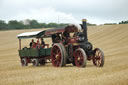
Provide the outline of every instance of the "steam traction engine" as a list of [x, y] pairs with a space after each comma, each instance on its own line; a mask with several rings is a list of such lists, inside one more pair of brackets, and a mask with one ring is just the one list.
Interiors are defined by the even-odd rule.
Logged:
[[[53, 46], [51, 50], [51, 58], [53, 66], [58, 67], [62, 67], [66, 65], [67, 64], [71, 63], [75, 66], [80, 67], [86, 67], [87, 60], [92, 60], [93, 64], [98, 67], [103, 67], [104, 63], [104, 54], [102, 50], [98, 48], [93, 49], [92, 43], [88, 42], [87, 32], [87, 28], [86, 19], [83, 19], [82, 22], [82, 24], [78, 26], [74, 25], [70, 25], [62, 29], [59, 29], [47, 31], [45, 33], [46, 35], [50, 35], [52, 36]], [[71, 38], [71, 34], [73, 34], [72, 36]]]

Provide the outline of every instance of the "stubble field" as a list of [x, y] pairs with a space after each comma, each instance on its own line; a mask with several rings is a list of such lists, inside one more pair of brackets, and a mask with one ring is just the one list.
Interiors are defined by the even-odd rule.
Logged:
[[[98, 47], [102, 49], [104, 51], [105, 57], [105, 64], [103, 68], [99, 68], [94, 66], [92, 63], [92, 61], [88, 61], [87, 63], [87, 67], [85, 68], [80, 68], [73, 66], [70, 64], [65, 67], [61, 68], [57, 68], [52, 66], [51, 64], [47, 64], [44, 66], [34, 67], [30, 64], [26, 67], [22, 67], [20, 63], [20, 59], [18, 55], [18, 46], [19, 48], [18, 41], [16, 35], [23, 32], [42, 30], [43, 29], [21, 30], [1, 31], [0, 32], [0, 85], [128, 85], [128, 25], [107, 25], [105, 26], [92, 26], [88, 27], [88, 36], [89, 40], [93, 45], [94, 47]], [[21, 43], [28, 45], [30, 41], [31, 40], [23, 40], [25, 41]]]

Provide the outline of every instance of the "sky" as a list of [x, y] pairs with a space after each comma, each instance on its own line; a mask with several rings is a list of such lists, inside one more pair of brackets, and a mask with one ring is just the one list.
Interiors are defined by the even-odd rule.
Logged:
[[39, 22], [46, 23], [54, 22], [59, 23], [81, 23], [82, 18], [83, 19], [88, 19], [86, 20], [90, 23], [96, 24], [113, 23], [117, 23], [123, 20], [128, 20], [128, 0], [0, 0], [0, 20], [5, 20], [6, 22], [10, 20], [17, 20], [34, 19], [38, 20]]

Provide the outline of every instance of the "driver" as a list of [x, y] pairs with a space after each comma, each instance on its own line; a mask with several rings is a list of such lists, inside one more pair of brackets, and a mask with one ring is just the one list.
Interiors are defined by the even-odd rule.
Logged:
[[41, 38], [41, 44], [43, 48], [45, 47], [45, 43], [43, 38]]

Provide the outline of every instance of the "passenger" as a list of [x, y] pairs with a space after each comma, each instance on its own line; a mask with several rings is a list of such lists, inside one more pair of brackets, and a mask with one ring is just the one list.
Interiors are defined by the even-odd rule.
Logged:
[[39, 50], [40, 46], [40, 43], [38, 38], [36, 45], [36, 49], [37, 47]]
[[45, 43], [43, 38], [41, 38], [41, 45], [44, 49], [45, 46]]
[[35, 47], [35, 43], [33, 38], [32, 40], [29, 45], [30, 45], [30, 49], [31, 48]]

